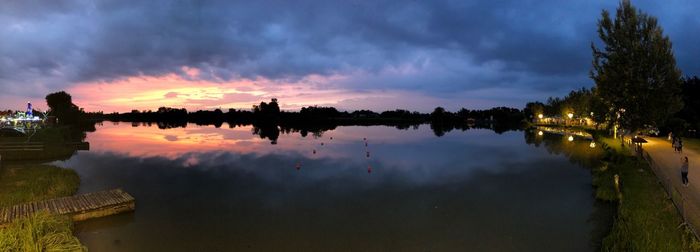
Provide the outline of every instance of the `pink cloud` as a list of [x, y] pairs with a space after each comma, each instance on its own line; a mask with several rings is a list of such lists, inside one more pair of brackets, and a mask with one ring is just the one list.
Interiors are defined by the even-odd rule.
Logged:
[[67, 90], [73, 97], [75, 103], [87, 111], [124, 112], [134, 109], [141, 110], [155, 109], [161, 106], [184, 108], [191, 110], [222, 108], [250, 109], [254, 104], [277, 97], [283, 110], [296, 110], [306, 106], [334, 106], [343, 110], [366, 109], [379, 110], [391, 110], [399, 108], [427, 112], [438, 106], [443, 106], [449, 109], [458, 109], [463, 106], [474, 107], [490, 102], [481, 95], [467, 94], [452, 94], [463, 99], [433, 97], [418, 91], [394, 90], [381, 90], [361, 91], [341, 88], [334, 83], [351, 83], [356, 76], [333, 75], [329, 76], [310, 75], [300, 79], [284, 81], [261, 78], [253, 79], [237, 79], [229, 81], [214, 81], [198, 78], [199, 69], [183, 68], [182, 71], [188, 74], [174, 73], [162, 76], [135, 76], [109, 82], [93, 82], [79, 83]]
[[169, 92], [165, 94], [164, 97], [167, 98], [176, 98], [178, 97], [178, 93], [176, 92]]

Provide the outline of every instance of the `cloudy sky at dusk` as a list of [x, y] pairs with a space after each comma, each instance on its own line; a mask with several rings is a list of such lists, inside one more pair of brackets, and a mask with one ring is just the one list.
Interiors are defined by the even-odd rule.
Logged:
[[[485, 108], [504, 105], [522, 108], [527, 101], [563, 95], [573, 88], [593, 86], [588, 76], [591, 59], [590, 42], [597, 41], [595, 24], [602, 9], [615, 10], [617, 1], [601, 0], [557, 1], [551, 0], [463, 1], [354, 1], [341, 0], [315, 1], [202, 1], [174, 0], [138, 1], [62, 1], [8, 0], [0, 2], [0, 109], [22, 109], [27, 99], [45, 108], [43, 97], [50, 92], [65, 90], [73, 95], [75, 103], [89, 111], [128, 111], [132, 109], [155, 109], [161, 105], [193, 109], [228, 108], [250, 108], [252, 104], [275, 97], [279, 99], [282, 108], [291, 110], [310, 105], [334, 106], [343, 109], [366, 109], [381, 110], [398, 108], [425, 111], [440, 105], [452, 110], [460, 107]], [[667, 1], [631, 1], [638, 7], [656, 17], [672, 41], [679, 66], [685, 75], [700, 75], [699, 16], [700, 1], [685, 0]]]

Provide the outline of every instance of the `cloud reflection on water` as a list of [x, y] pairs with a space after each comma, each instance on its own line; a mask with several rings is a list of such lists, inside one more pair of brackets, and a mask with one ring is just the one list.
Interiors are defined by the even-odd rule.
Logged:
[[[402, 131], [387, 127], [340, 127], [318, 138], [281, 134], [276, 146], [252, 134], [250, 128], [234, 128], [192, 127], [163, 130], [125, 125], [108, 125], [87, 136], [93, 149], [75, 156], [61, 165], [76, 169], [82, 178], [81, 192], [122, 187], [137, 198], [137, 210], [128, 224], [116, 217], [114, 226], [103, 221], [78, 224], [78, 235], [90, 248], [101, 251], [138, 250], [247, 250], [304, 251], [353, 250], [371, 251], [394, 250], [406, 251], [425, 250], [448, 251], [468, 247], [478, 250], [518, 251], [537, 248], [546, 240], [554, 250], [588, 251], [591, 225], [588, 220], [593, 203], [588, 172], [562, 157], [523, 143], [522, 132], [508, 132], [499, 136], [487, 130], [451, 131], [444, 137], [435, 137], [426, 125], [416, 130]], [[368, 160], [365, 156], [364, 136], [372, 153]], [[319, 148], [317, 156], [303, 149], [311, 146]], [[168, 135], [177, 136], [177, 141], [166, 141]], [[367, 173], [367, 164], [373, 167], [372, 173]], [[297, 162], [302, 164], [299, 170], [294, 167]]]

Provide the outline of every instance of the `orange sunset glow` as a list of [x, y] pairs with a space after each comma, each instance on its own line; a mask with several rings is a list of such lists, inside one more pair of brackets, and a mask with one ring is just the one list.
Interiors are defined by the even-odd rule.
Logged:
[[158, 77], [148, 76], [130, 77], [109, 82], [90, 82], [77, 84], [68, 90], [83, 107], [88, 111], [122, 112], [134, 109], [141, 110], [156, 109], [161, 106], [172, 107], [182, 107], [190, 109], [235, 108], [249, 109], [252, 105], [271, 98], [279, 98], [284, 101], [281, 105], [286, 109], [297, 109], [303, 106], [315, 105], [334, 104], [341, 100], [362, 97], [363, 95], [348, 93], [341, 90], [316, 90], [308, 85], [316, 83], [325, 83], [342, 77], [310, 76], [296, 82], [288, 82], [274, 81], [262, 78], [254, 80], [244, 79], [233, 81], [211, 81], [198, 78], [199, 69], [183, 67], [187, 75], [170, 74]]

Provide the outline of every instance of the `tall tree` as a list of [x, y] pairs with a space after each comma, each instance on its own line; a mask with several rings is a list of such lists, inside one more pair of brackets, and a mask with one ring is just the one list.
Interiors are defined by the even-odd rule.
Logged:
[[681, 73], [677, 67], [670, 39], [663, 35], [663, 30], [657, 23], [657, 19], [638, 10], [627, 0], [623, 0], [618, 7], [614, 21], [607, 10], [602, 10], [602, 18], [598, 22], [598, 34], [604, 46], [601, 50], [592, 43], [593, 57], [593, 65], [590, 75], [596, 84], [598, 94], [602, 100], [609, 108], [608, 117], [619, 123], [621, 127], [632, 130], [640, 129], [645, 125], [658, 126], [681, 108], [682, 104], [680, 97]]

